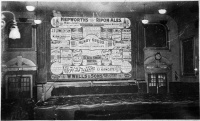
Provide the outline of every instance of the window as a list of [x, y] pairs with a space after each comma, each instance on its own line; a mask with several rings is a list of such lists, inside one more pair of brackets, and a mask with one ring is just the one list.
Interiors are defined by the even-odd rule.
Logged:
[[183, 74], [185, 76], [193, 76], [195, 75], [194, 66], [194, 42], [193, 44], [194, 39], [193, 36], [192, 38], [188, 38], [182, 41], [182, 54]]
[[150, 78], [149, 86], [156, 86], [156, 75], [154, 74], [152, 74], [151, 73]]
[[162, 86], [166, 86], [166, 75], [164, 74], [158, 74], [158, 79], [159, 87]]
[[168, 48], [167, 35], [166, 27], [164, 25], [160, 24], [148, 24], [146, 25], [145, 26], [145, 35], [146, 43], [146, 47], [162, 48]]
[[162, 86], [166, 86], [166, 74], [148, 74], [149, 82], [149, 86], [152, 86], [150, 87], [155, 86], [161, 87]]

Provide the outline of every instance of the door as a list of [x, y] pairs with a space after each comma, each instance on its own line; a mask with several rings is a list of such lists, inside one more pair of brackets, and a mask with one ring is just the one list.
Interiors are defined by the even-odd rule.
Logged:
[[166, 93], [167, 91], [167, 81], [166, 74], [164, 73], [159, 74], [161, 73], [155, 73], [153, 74], [148, 74], [148, 81], [149, 93], [158, 93], [156, 94], [161, 93]]
[[19, 76], [13, 76], [9, 75], [8, 77], [7, 75], [7, 92], [6, 90], [7, 94], [6, 93], [7, 97], [7, 98], [12, 99], [27, 98], [32, 98], [32, 76], [25, 76], [27, 75]]

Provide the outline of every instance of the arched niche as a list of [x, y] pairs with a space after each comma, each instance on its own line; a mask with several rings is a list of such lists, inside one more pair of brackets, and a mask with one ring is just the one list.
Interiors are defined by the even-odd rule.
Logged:
[[[147, 93], [150, 93], [151, 91], [152, 85], [149, 83], [152, 83], [152, 78], [156, 78], [153, 80], [155, 81], [157, 87], [156, 87], [157, 89], [158, 90], [159, 86], [157, 86], [158, 85], [160, 85], [159, 82], [160, 84], [159, 80], [161, 80], [160, 77], [160, 75], [164, 75], [163, 79], [162, 80], [164, 79], [165, 81], [165, 87], [166, 85], [165, 90], [168, 94], [169, 92], [169, 80], [170, 82], [172, 77], [171, 74], [172, 64], [170, 62], [167, 58], [163, 57], [160, 53], [157, 53], [145, 59], [144, 63], [145, 75], [145, 80], [147, 84]], [[158, 91], [157, 91], [157, 93], [160, 92]]]

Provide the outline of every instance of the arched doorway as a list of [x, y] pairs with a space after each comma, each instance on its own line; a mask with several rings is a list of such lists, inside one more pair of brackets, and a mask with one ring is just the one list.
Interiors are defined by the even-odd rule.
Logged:
[[17, 56], [17, 57], [10, 60], [6, 63], [4, 68], [5, 74], [5, 87], [6, 99], [10, 99], [27, 98], [32, 98], [33, 96], [33, 90], [35, 74], [37, 68], [35, 63], [34, 63], [30, 60], [21, 56]]
[[144, 64], [145, 72], [145, 80], [147, 83], [147, 93], [157, 93], [155, 94], [162, 93], [168, 93], [169, 91], [169, 81], [171, 78], [171, 65], [168, 60], [164, 57], [162, 57], [160, 53], [156, 53], [155, 55], [151, 56], [145, 60]]

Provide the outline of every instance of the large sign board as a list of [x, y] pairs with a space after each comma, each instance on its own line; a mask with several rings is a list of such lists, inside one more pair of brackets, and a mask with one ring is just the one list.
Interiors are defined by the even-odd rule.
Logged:
[[51, 80], [62, 80], [66, 81], [71, 80], [90, 80], [121, 79], [130, 79], [132, 76], [132, 68], [131, 45], [131, 31], [130, 27], [131, 23], [128, 18], [97, 18], [75, 17], [53, 17], [51, 21], [52, 26], [50, 36], [51, 34], [51, 60], [50, 64]]

